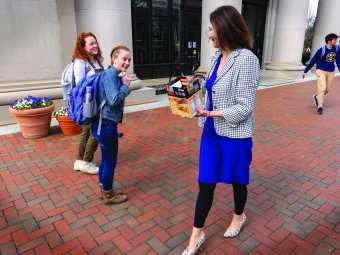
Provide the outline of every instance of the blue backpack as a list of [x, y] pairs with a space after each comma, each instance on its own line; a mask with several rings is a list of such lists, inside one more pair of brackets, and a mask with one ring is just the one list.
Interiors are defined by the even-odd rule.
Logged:
[[[105, 99], [101, 102], [99, 107], [96, 101], [96, 96], [99, 90], [100, 81], [104, 72], [101, 72], [84, 78], [80, 80], [74, 88], [70, 90], [69, 94], [68, 105], [68, 114], [70, 118], [78, 124], [83, 125], [87, 125], [91, 123], [99, 114], [100, 118], [97, 133], [99, 136], [100, 134], [102, 118], [102, 109], [107, 100]], [[89, 103], [85, 103], [86, 89], [87, 85], [88, 86], [92, 87], [91, 94], [92, 101]]]

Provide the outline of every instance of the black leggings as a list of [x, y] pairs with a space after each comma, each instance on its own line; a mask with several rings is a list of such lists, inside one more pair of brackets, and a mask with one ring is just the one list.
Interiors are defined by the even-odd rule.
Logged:
[[[194, 227], [199, 228], [203, 228], [204, 224], [213, 202], [214, 190], [217, 184], [211, 184], [199, 182], [199, 186], [200, 190], [197, 199], [195, 213], [194, 223]], [[234, 211], [236, 215], [240, 215], [243, 213], [245, 205], [247, 198], [247, 186], [239, 183], [234, 182], [232, 185], [233, 186], [234, 202], [235, 207]]]

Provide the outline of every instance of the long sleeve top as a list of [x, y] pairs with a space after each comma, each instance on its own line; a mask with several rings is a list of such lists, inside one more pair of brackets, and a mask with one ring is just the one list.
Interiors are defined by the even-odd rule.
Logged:
[[[91, 76], [91, 75], [95, 74], [94, 68], [86, 61], [79, 59], [75, 59], [74, 62], [74, 68], [75, 84], [77, 84], [80, 79]], [[101, 67], [96, 60], [94, 63], [95, 68], [101, 68]]]
[[[222, 69], [214, 81], [212, 89], [212, 98], [211, 98], [213, 109], [222, 111], [223, 118], [213, 118], [214, 125], [217, 135], [233, 138], [246, 138], [251, 137], [255, 128], [254, 109], [257, 89], [260, 81], [260, 67], [258, 58], [250, 51], [246, 49], [237, 49], [232, 51]], [[217, 63], [218, 58], [221, 54], [221, 51], [217, 51], [211, 62], [212, 64], [208, 73], [208, 78], [212, 74]], [[206, 109], [210, 109], [210, 105], [208, 93], [205, 94]], [[199, 126], [203, 127], [207, 117], [199, 117]]]
[[[310, 61], [307, 67], [305, 68], [304, 73], [307, 73], [313, 66], [316, 62], [316, 69], [318, 69], [329, 72], [335, 72], [335, 67], [334, 62], [335, 60], [339, 70], [340, 72], [340, 56], [338, 56], [338, 53], [337, 46], [333, 46], [330, 50], [325, 46], [324, 46], [320, 48], [319, 48], [315, 54]], [[322, 56], [323, 49], [324, 48], [324, 53]]]
[[119, 71], [115, 67], [111, 66], [103, 72], [100, 82], [99, 87], [99, 91], [97, 94], [97, 102], [102, 102], [105, 98], [107, 102], [104, 105], [102, 109], [102, 118], [108, 119], [117, 123], [121, 120], [124, 108], [125, 99], [130, 93], [129, 87], [123, 84], [120, 77], [118, 77]]

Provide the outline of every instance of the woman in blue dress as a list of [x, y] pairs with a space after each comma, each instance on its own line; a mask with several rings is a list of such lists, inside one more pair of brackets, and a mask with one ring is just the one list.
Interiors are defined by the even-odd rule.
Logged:
[[217, 183], [231, 184], [234, 192], [234, 214], [230, 225], [224, 233], [224, 237], [236, 237], [246, 221], [244, 210], [247, 197], [247, 187], [249, 183], [250, 165], [252, 158], [252, 134], [255, 128], [254, 117], [254, 107], [257, 89], [260, 79], [260, 71], [259, 60], [251, 51], [253, 44], [253, 38], [241, 14], [233, 6], [221, 6], [213, 11], [210, 15], [209, 38], [217, 50], [215, 55], [212, 59], [207, 81], [205, 86], [206, 92], [205, 99], [206, 105], [205, 109], [196, 108], [199, 116], [199, 124], [203, 129], [201, 140], [199, 160], [199, 172], [198, 176], [199, 192], [197, 199], [192, 234], [188, 246], [181, 255], [195, 254], [199, 250], [206, 239], [203, 227], [213, 201], [214, 191]]

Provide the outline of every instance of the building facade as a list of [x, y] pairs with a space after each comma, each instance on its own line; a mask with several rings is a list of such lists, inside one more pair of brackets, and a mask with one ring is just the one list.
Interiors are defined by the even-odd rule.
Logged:
[[[19, 0], [3, 0], [0, 10], [2, 49], [3, 54], [0, 60], [0, 109], [7, 109], [9, 104], [14, 100], [28, 95], [47, 96], [56, 100], [61, 99], [60, 78], [63, 69], [71, 60], [76, 38], [80, 32], [91, 31], [96, 35], [103, 52], [105, 66], [109, 65], [111, 49], [117, 45], [125, 45], [131, 49], [133, 56], [132, 64], [129, 71], [133, 78], [131, 97], [137, 96], [130, 104], [138, 104], [153, 101], [147, 97], [151, 92], [142, 87], [143, 79], [169, 77], [173, 71], [173, 63], [183, 63], [185, 69], [189, 72], [195, 63], [200, 63], [200, 71], [206, 71], [210, 64], [210, 60], [215, 51], [207, 37], [210, 12], [220, 5], [233, 5], [242, 13], [254, 37], [255, 42], [253, 51], [260, 60], [262, 77], [289, 79], [300, 77], [304, 68], [301, 59], [308, 10], [309, 0], [156, 0]], [[340, 0], [319, 0], [312, 50], [312, 55], [324, 42], [325, 35], [332, 32], [339, 34], [340, 15], [336, 13], [340, 6]]]

